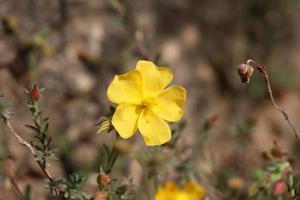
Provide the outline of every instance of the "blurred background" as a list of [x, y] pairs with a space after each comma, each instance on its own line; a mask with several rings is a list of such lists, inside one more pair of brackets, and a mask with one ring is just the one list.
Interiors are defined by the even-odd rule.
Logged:
[[[241, 0], [237, 1], [231, 0], [87, 0], [0, 0], [0, 90], [11, 103], [14, 114], [12, 121], [20, 135], [29, 140], [32, 134], [23, 125], [31, 121], [30, 114], [27, 110], [24, 89], [29, 89], [35, 83], [47, 89], [42, 93], [41, 104], [45, 114], [50, 117], [50, 134], [53, 138], [53, 145], [59, 149], [60, 162], [51, 162], [51, 169], [54, 174], [65, 175], [77, 170], [89, 177], [85, 189], [91, 193], [97, 189], [96, 179], [99, 166], [101, 143], [111, 143], [113, 135], [96, 135], [97, 127], [94, 123], [109, 110], [109, 103], [106, 96], [106, 90], [114, 75], [123, 73], [134, 68], [137, 61], [141, 59], [153, 60], [158, 66], [166, 66], [172, 69], [174, 76], [173, 83], [183, 85], [188, 93], [185, 114], [186, 128], [181, 135], [182, 144], [192, 144], [195, 139], [203, 138], [203, 147], [200, 154], [193, 158], [197, 168], [201, 174], [212, 173], [217, 184], [213, 186], [206, 185], [208, 191], [210, 186], [219, 193], [223, 193], [222, 188], [231, 177], [238, 177], [246, 184], [255, 169], [265, 165], [260, 153], [270, 148], [275, 139], [285, 148], [291, 157], [299, 155], [300, 148], [290, 128], [280, 114], [272, 108], [263, 78], [256, 71], [250, 84], [242, 84], [237, 74], [237, 66], [250, 58], [268, 67], [275, 99], [290, 115], [295, 124], [300, 128], [300, 82], [298, 78], [300, 74], [300, 2], [296, 0]], [[29, 153], [10, 136], [2, 123], [0, 129], [0, 157], [2, 165], [8, 157], [14, 160], [18, 182], [22, 188], [29, 184], [33, 185], [32, 194], [36, 199], [52, 199], [48, 192], [44, 187], [40, 170]], [[127, 157], [119, 160], [113, 174], [134, 178], [134, 191], [143, 188], [142, 169], [133, 158]], [[16, 199], [1, 164], [0, 177], [1, 199]], [[136, 149], [152, 149], [145, 147], [141, 136], [137, 134], [128, 141], [135, 145]], [[201, 136], [203, 124], [212, 118], [215, 124], [205, 138]], [[295, 159], [294, 170], [300, 169], [300, 161]]]

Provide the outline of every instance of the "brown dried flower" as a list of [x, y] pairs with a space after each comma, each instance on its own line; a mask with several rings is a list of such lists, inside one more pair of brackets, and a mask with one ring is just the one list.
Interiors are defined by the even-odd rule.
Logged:
[[245, 64], [242, 64], [238, 66], [238, 73], [240, 77], [242, 82], [244, 83], [246, 83], [244, 82], [249, 83], [254, 71], [253, 67], [249, 65]]
[[111, 181], [110, 176], [104, 173], [100, 173], [98, 176], [97, 181], [99, 185], [100, 189], [107, 188]]

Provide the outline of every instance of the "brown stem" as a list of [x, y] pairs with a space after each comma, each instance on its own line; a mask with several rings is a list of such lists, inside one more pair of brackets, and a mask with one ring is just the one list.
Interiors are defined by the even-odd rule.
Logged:
[[4, 162], [4, 171], [5, 173], [8, 177], [12, 185], [13, 190], [15, 193], [18, 199], [20, 199], [20, 200], [24, 198], [24, 197], [15, 177], [15, 168], [14, 164], [12, 160], [9, 159]]
[[[9, 119], [5, 119], [5, 122], [11, 134], [17, 139], [18, 143], [26, 147], [30, 150], [31, 153], [34, 158], [36, 157], [36, 152], [32, 144], [31, 144], [22, 138], [16, 131], [10, 122]], [[55, 181], [53, 178], [53, 176], [47, 168], [45, 164], [44, 164], [40, 161], [36, 160], [36, 161], [41, 169], [46, 178], [52, 183], [56, 182]], [[64, 190], [57, 184], [56, 183], [56, 187], [61, 194], [64, 194]], [[63, 197], [62, 199], [67, 199]]]
[[247, 65], [249, 65], [254, 64], [256, 69], [262, 74], [263, 74], [265, 80], [267, 84], [268, 91], [271, 102], [273, 107], [280, 112], [288, 123], [289, 125], [292, 129], [296, 138], [300, 141], [300, 134], [294, 123], [291, 121], [289, 116], [287, 112], [277, 105], [274, 99], [273, 94], [270, 83], [269, 79], [269, 75], [267, 69], [267, 68], [262, 65], [261, 65], [250, 59], [247, 61]]

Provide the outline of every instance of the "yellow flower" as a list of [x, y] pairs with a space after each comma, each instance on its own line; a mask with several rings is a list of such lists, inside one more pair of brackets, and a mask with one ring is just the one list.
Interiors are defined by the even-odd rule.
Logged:
[[203, 200], [205, 195], [205, 192], [203, 188], [199, 185], [195, 183], [190, 181], [186, 182], [183, 188], [179, 188], [174, 182], [170, 181], [163, 186], [159, 187], [155, 197], [155, 200]]
[[171, 131], [167, 122], [174, 122], [179, 120], [183, 115], [183, 110], [182, 110], [186, 97], [186, 92], [184, 88], [179, 86], [173, 86], [166, 88], [173, 78], [172, 72], [167, 68], [163, 67], [158, 67], [153, 63], [149, 61], [139, 61], [136, 66], [136, 69], [127, 73], [120, 75], [116, 75], [114, 79], [108, 88], [107, 95], [110, 101], [118, 105], [112, 119], [113, 126], [122, 138], [130, 138], [136, 131], [138, 129], [142, 135], [147, 145], [151, 146], [164, 144], [171, 139]]

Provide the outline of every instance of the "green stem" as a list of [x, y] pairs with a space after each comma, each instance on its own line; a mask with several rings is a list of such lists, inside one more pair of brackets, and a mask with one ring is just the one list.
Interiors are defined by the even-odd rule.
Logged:
[[295, 198], [295, 188], [292, 186], [294, 185], [293, 180], [293, 175], [291, 174], [289, 174], [288, 178], [289, 184], [288, 182], [290, 189], [290, 193], [292, 198]]
[[144, 177], [146, 185], [148, 196], [149, 200], [154, 200], [153, 193], [152, 182], [152, 178], [149, 177], [149, 170], [147, 166], [144, 166]]
[[111, 151], [110, 152], [108, 160], [106, 173], [109, 173], [113, 170], [112, 169], [114, 166], [119, 156], [119, 152], [118, 151], [115, 147], [115, 144], [119, 137], [118, 133], [116, 133], [116, 136], [113, 142]]

